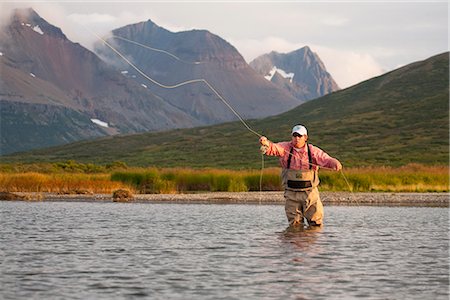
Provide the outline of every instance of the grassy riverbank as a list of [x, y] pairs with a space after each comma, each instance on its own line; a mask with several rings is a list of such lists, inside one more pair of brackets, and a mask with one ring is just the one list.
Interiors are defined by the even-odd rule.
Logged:
[[[135, 193], [161, 193], [168, 194], [192, 192], [228, 192], [265, 191], [278, 191], [282, 189], [280, 185], [279, 168], [271, 168], [260, 170], [238, 170], [170, 168], [165, 169], [155, 168], [130, 168], [121, 162], [103, 166], [101, 165], [83, 164], [70, 161], [65, 163], [18, 165], [20, 164], [0, 165], [0, 190], [10, 192], [44, 192], [64, 194], [101, 193], [110, 193], [118, 189], [128, 189]], [[324, 191], [383, 192], [449, 192], [449, 166], [433, 166], [409, 165], [402, 167], [373, 167], [345, 169], [343, 173], [339, 172], [320, 171], [321, 184], [320, 189]]]

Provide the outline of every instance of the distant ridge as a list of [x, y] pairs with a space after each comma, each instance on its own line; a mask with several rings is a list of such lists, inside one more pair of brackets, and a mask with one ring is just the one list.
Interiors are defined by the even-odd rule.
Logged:
[[[406, 66], [351, 87], [303, 104], [283, 114], [249, 122], [252, 128], [276, 142], [290, 139], [290, 130], [293, 124], [302, 123], [308, 127], [310, 142], [324, 149], [330, 154], [340, 159], [345, 167], [375, 165], [397, 166], [415, 163], [430, 165], [449, 165], [449, 53], [447, 52]], [[109, 163], [113, 161], [122, 161], [134, 166], [188, 167], [260, 168], [261, 158], [258, 145], [258, 137], [249, 132], [238, 122], [213, 126], [165, 132], [113, 137], [76, 143], [61, 147], [52, 148], [1, 158], [0, 162], [48, 162], [72, 159], [82, 162]], [[273, 166], [277, 164], [277, 159], [266, 159], [266, 166]], [[104, 149], [100, 153], [97, 149]]]

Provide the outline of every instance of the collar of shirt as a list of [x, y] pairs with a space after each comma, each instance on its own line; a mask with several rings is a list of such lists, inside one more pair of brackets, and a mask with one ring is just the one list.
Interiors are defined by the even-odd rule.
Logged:
[[304, 152], [305, 150], [306, 144], [306, 142], [304, 146], [300, 148], [296, 148], [295, 146], [291, 144], [293, 148], [296, 152]]

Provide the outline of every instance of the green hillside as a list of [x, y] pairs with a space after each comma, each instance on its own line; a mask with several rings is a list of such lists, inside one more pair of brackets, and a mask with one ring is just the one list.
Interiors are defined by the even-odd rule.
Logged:
[[[307, 126], [311, 143], [320, 147], [333, 156], [341, 160], [344, 166], [351, 167], [374, 165], [398, 166], [413, 163], [429, 165], [448, 165], [449, 155], [449, 53], [445, 53], [417, 62], [349, 88], [306, 103], [286, 113], [261, 120], [249, 120], [250, 127], [274, 141], [289, 140], [291, 127], [299, 122]], [[216, 126], [123, 136], [111, 137], [2, 157], [0, 162], [47, 162], [71, 160], [104, 164], [120, 161], [132, 166], [182, 167], [212, 167], [244, 169], [261, 167], [261, 156], [259, 152], [258, 137], [250, 132], [239, 121]], [[278, 161], [274, 158], [265, 159], [265, 166], [275, 166]]]

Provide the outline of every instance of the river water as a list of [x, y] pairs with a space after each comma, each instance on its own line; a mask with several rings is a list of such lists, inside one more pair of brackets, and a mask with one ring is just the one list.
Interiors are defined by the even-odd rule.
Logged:
[[449, 208], [358, 206], [325, 206], [325, 224], [321, 229], [288, 230], [283, 205], [156, 204], [144, 203], [46, 202], [0, 202], [0, 254], [1, 260], [0, 299], [131, 299], [140, 298], [163, 299], [449, 299]]

